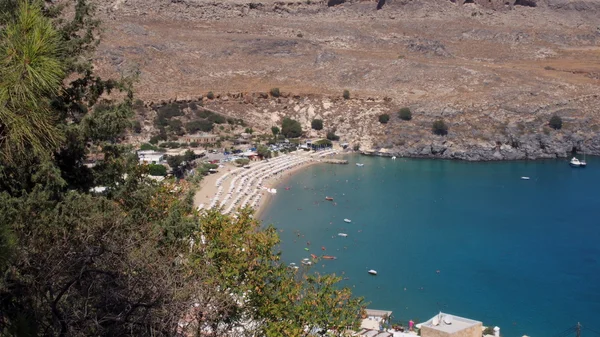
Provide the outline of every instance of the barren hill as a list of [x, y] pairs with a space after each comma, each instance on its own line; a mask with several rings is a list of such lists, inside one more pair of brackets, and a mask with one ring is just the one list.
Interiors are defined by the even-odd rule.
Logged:
[[[507, 4], [488, 1], [460, 4], [447, 1], [423, 0], [389, 0], [378, 12], [373, 1], [355, 1], [329, 7], [325, 1], [222, 0], [103, 0], [98, 6], [105, 23], [104, 39], [96, 54], [96, 67], [104, 74], [112, 75], [139, 69], [138, 96], [148, 103], [174, 99], [194, 100], [213, 90], [219, 98], [206, 101], [206, 105], [227, 115], [249, 119], [256, 129], [268, 129], [286, 115], [298, 118], [308, 132], [311, 118], [323, 117], [326, 130], [335, 127], [343, 141], [360, 144], [361, 148], [412, 156], [433, 156], [473, 160], [531, 158], [566, 156], [574, 149], [600, 155], [600, 1], [522, 0]], [[442, 118], [449, 126], [448, 136], [436, 136], [431, 133], [432, 121]], [[553, 114], [559, 115], [564, 121], [562, 130], [552, 130], [546, 125]], [[412, 121], [401, 121], [395, 113], [403, 106], [412, 107]], [[281, 88], [285, 98], [259, 98], [273, 87]], [[389, 112], [391, 121], [380, 125], [376, 116]], [[350, 90], [351, 100], [341, 99], [343, 89]]]

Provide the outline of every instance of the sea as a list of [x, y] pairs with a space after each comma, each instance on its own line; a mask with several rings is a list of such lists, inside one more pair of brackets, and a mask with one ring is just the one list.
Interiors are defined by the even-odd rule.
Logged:
[[[344, 278], [340, 285], [351, 287], [355, 295], [365, 297], [369, 308], [393, 311], [393, 321], [406, 323], [410, 319], [421, 323], [441, 312], [482, 321], [485, 326], [499, 326], [503, 336], [552, 337], [579, 323], [593, 331], [600, 331], [600, 158], [587, 156], [587, 168], [570, 168], [567, 159], [501, 162], [473, 162], [421, 159], [397, 159], [350, 155], [348, 165], [317, 164], [282, 179], [276, 187], [278, 192], [261, 215], [261, 220], [278, 228], [281, 239], [280, 249], [284, 263], [298, 263], [312, 254], [336, 256], [336, 260], [320, 260], [306, 272], [333, 273]], [[377, 270], [377, 277], [367, 274], [370, 269]], [[326, 201], [325, 196], [333, 197], [334, 201]]]

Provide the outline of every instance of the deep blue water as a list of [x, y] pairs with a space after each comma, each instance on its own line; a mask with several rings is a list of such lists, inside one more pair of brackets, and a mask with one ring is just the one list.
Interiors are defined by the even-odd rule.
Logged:
[[[504, 336], [553, 336], [578, 322], [600, 332], [600, 158], [587, 158], [588, 167], [583, 169], [570, 168], [565, 160], [481, 163], [435, 160], [397, 159], [359, 156], [349, 156], [350, 165], [314, 165], [296, 174], [278, 186], [278, 193], [261, 218], [280, 229], [284, 262], [297, 262], [311, 253], [335, 255], [337, 260], [320, 260], [312, 270], [340, 274], [349, 278], [343, 283], [353, 288], [355, 294], [366, 298], [371, 308], [393, 310], [395, 319], [425, 321], [440, 311], [482, 321], [486, 325], [498, 325]], [[377, 269], [378, 276], [369, 276], [367, 269]], [[335, 197], [335, 203], [323, 200], [325, 196]], [[337, 236], [338, 232], [348, 233], [346, 238]], [[520, 180], [521, 176], [530, 176], [530, 181]], [[350, 224], [343, 222], [344, 217], [353, 220]], [[364, 167], [356, 167], [355, 162], [365, 163]]]

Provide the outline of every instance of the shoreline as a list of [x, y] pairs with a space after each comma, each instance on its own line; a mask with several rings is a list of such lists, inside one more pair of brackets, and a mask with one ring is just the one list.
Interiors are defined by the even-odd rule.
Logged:
[[[284, 176], [276, 177], [272, 177], [268, 179], [265, 183], [265, 185], [271, 185], [271, 188], [276, 188], [291, 178], [301, 170], [317, 164], [323, 164], [321, 161], [312, 160], [297, 166], [289, 170], [284, 172], [285, 174]], [[260, 220], [261, 216], [267, 209], [269, 204], [274, 196], [274, 195], [268, 193], [263, 197], [255, 208], [255, 218]]]
[[245, 205], [253, 208], [255, 218], [260, 218], [267, 207], [273, 196], [270, 190], [281, 185], [300, 170], [318, 163], [323, 163], [323, 159], [339, 153], [335, 149], [316, 152], [308, 152], [300, 151], [282, 156], [275, 157], [268, 160], [263, 160], [252, 163], [248, 170], [240, 168], [230, 163], [223, 164], [218, 173], [207, 176], [199, 185], [194, 196], [194, 206], [198, 211], [219, 206], [223, 214], [235, 213], [238, 208]]

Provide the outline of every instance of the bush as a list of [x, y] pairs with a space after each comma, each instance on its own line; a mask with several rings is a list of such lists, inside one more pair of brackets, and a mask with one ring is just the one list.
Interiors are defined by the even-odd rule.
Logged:
[[558, 115], [553, 115], [549, 121], [549, 126], [554, 129], [557, 130], [561, 129], [562, 127], [562, 121], [561, 117], [557, 116]]
[[150, 164], [149, 167], [149, 175], [154, 176], [166, 176], [167, 172], [167, 170], [165, 166], [158, 164]]
[[279, 97], [280, 96], [280, 92], [279, 88], [272, 88], [270, 91], [271, 96], [275, 97]]
[[343, 93], [343, 97], [344, 99], [348, 99], [350, 98], [350, 94], [349, 90], [344, 90]]
[[211, 91], [209, 91], [206, 96], [207, 98], [212, 100], [213, 98], [214, 100], [215, 96], [213, 92]]
[[142, 129], [140, 121], [137, 120], [133, 122], [132, 127], [133, 131], [138, 134], [141, 133]]
[[179, 105], [174, 103], [172, 103], [163, 106], [159, 108], [157, 112], [157, 116], [160, 118], [169, 119], [177, 116], [181, 116], [184, 114], [181, 110]]
[[265, 158], [271, 158], [271, 152], [268, 147], [267, 147], [263, 145], [259, 145], [257, 149], [257, 154], [262, 157]]
[[151, 150], [156, 151], [157, 149], [157, 147], [151, 144], [147, 143], [143, 143], [140, 147], [141, 152], [142, 151], [146, 151]]
[[355, 151], [359, 151], [360, 149], [360, 144], [356, 143], [355, 145], [354, 143], [353, 150]]
[[327, 139], [332, 141], [336, 141], [340, 139], [340, 137], [335, 134], [335, 130], [330, 130], [329, 132], [328, 130], [326, 137]]
[[281, 133], [287, 138], [296, 138], [301, 136], [302, 134], [302, 130], [301, 126], [299, 122], [286, 117], [286, 118], [283, 119]]
[[158, 142], [162, 140], [162, 141], [166, 141], [167, 139], [166, 134], [165, 134], [161, 132], [161, 133], [150, 138], [149, 143], [154, 145], [158, 144]]
[[218, 114], [212, 113], [208, 116], [208, 120], [216, 124], [222, 124], [226, 123], [226, 118], [223, 116]]
[[437, 121], [433, 122], [432, 128], [432, 132], [437, 135], [441, 135], [443, 136], [447, 134], [448, 132], [448, 127], [443, 120], [435, 120]]
[[322, 130], [323, 128], [323, 121], [320, 119], [313, 119], [311, 123], [311, 125], [312, 129], [317, 130]]
[[208, 120], [194, 120], [196, 121], [192, 121], [185, 124], [185, 129], [186, 129], [188, 133], [193, 134], [199, 132], [197, 131], [207, 132], [211, 132], [214, 126], [214, 123]]
[[249, 164], [250, 160], [246, 158], [240, 158], [235, 160], [235, 164], [238, 166], [244, 166]]
[[189, 108], [193, 111], [197, 111], [198, 109], [197, 103], [196, 105], [194, 102], [192, 102], [189, 104]]
[[378, 119], [380, 123], [384, 124], [388, 123], [388, 122], [390, 118], [391, 117], [387, 114], [383, 114], [379, 115]]
[[412, 119], [412, 114], [409, 108], [408, 107], [404, 107], [399, 110], [398, 115], [400, 119], [407, 121]]
[[199, 146], [201, 144], [197, 142], [190, 142], [189, 145], [189, 147], [193, 147], [194, 148]]

